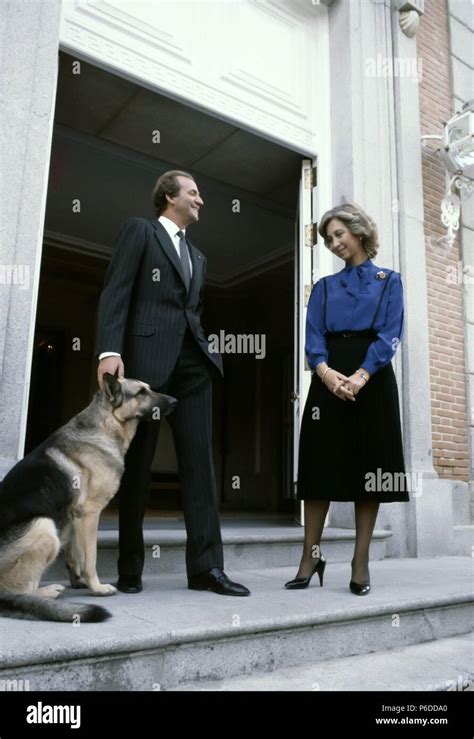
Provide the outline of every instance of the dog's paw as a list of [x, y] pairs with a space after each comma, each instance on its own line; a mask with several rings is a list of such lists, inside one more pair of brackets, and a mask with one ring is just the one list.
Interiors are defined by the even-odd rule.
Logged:
[[66, 589], [64, 585], [58, 584], [50, 584], [52, 585], [42, 587], [37, 590], [36, 594], [43, 597], [47, 597], [56, 598], [60, 596], [62, 592]]
[[93, 590], [93, 595], [102, 596], [108, 596], [113, 595], [117, 593], [117, 588], [110, 584], [101, 584]]

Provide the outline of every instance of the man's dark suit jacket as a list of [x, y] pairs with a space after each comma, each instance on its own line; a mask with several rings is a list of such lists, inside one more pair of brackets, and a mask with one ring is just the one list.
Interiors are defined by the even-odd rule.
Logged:
[[164, 384], [176, 364], [187, 325], [208, 358], [223, 375], [222, 360], [219, 354], [209, 352], [209, 345], [201, 324], [202, 294], [206, 272], [206, 257], [187, 240], [193, 271], [189, 294], [186, 290], [179, 256], [166, 230], [157, 219], [131, 218], [122, 227], [111, 262], [108, 268], [98, 310], [96, 356], [108, 351], [120, 353], [124, 362], [126, 376], [144, 381], [157, 388]]

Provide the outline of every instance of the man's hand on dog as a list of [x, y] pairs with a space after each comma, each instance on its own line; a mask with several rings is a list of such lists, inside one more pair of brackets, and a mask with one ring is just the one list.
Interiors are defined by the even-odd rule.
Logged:
[[97, 373], [98, 383], [101, 390], [105, 393], [105, 386], [103, 380], [103, 376], [106, 372], [114, 376], [117, 372], [117, 379], [124, 379], [124, 364], [120, 356], [110, 356], [102, 359], [99, 363]]

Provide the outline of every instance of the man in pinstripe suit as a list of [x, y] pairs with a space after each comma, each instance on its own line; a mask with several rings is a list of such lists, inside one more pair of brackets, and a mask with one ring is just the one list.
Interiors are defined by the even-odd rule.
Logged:
[[[187, 238], [186, 228], [198, 219], [203, 202], [193, 177], [185, 172], [173, 170], [163, 174], [157, 181], [152, 195], [158, 219], [131, 218], [125, 223], [119, 235], [115, 251], [107, 272], [99, 304], [96, 352], [99, 359], [98, 380], [102, 388], [104, 372], [142, 380], [158, 391], [178, 398], [177, 408], [168, 419], [172, 428], [178, 462], [183, 508], [187, 534], [186, 563], [189, 589], [212, 591], [224, 595], [245, 596], [251, 594], [247, 588], [231, 581], [223, 571], [223, 551], [216, 499], [216, 490], [211, 448], [212, 404], [211, 372], [222, 372], [221, 356], [211, 352], [201, 323], [202, 295], [206, 271], [206, 258]], [[118, 587], [122, 592], [135, 593], [142, 591], [141, 577], [144, 564], [143, 518], [150, 482], [150, 472], [159, 433], [159, 421], [142, 421], [126, 456], [125, 469], [119, 492], [119, 534]]]

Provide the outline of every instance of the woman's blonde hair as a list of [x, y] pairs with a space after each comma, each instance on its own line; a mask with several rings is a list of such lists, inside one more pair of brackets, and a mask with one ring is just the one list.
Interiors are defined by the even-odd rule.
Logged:
[[326, 243], [327, 233], [327, 226], [332, 219], [336, 218], [344, 222], [353, 235], [362, 236], [362, 244], [369, 258], [373, 258], [377, 254], [379, 247], [377, 226], [371, 217], [360, 207], [354, 203], [344, 203], [324, 213], [318, 228], [319, 233]]

